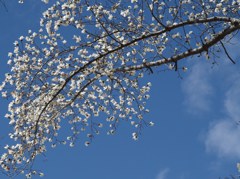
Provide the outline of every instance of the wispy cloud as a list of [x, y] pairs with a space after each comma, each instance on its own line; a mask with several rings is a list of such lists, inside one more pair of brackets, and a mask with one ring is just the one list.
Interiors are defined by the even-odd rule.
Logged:
[[182, 87], [183, 92], [185, 95], [185, 100], [184, 102], [187, 107], [189, 112], [208, 111], [210, 107], [210, 98], [209, 98], [213, 93], [213, 89], [211, 85], [209, 77], [211, 72], [210, 73], [209, 65], [201, 62], [197, 62], [191, 69], [191, 71], [187, 77], [183, 80]]
[[[203, 112], [209, 111], [214, 104], [214, 103], [223, 104], [220, 109], [223, 113], [219, 120], [212, 121], [207, 132], [205, 136], [205, 141], [206, 150], [213, 153], [217, 154], [221, 158], [236, 158], [240, 159], [240, 125], [236, 125], [240, 120], [240, 73], [239, 64], [234, 65], [227, 59], [225, 54], [222, 54], [220, 60], [219, 65], [214, 66], [213, 70], [210, 65], [205, 62], [198, 62], [192, 67], [187, 77], [183, 80], [182, 87], [185, 99], [184, 103], [189, 111], [194, 113], [198, 115]], [[226, 45], [228, 52], [235, 61], [239, 58], [239, 48], [240, 48], [238, 39], [233, 39], [232, 42], [236, 44], [232, 45]], [[218, 87], [213, 85], [218, 85], [221, 89], [221, 91], [216, 88]], [[218, 100], [213, 102], [213, 99]], [[216, 91], [219, 94], [215, 94]]]
[[240, 121], [240, 75], [238, 74], [233, 76], [230, 76], [231, 79], [228, 84], [229, 88], [226, 92], [224, 101], [225, 119], [216, 121], [214, 124], [210, 125], [210, 127], [206, 136], [206, 140], [205, 143], [207, 151], [217, 153], [218, 157], [236, 158], [240, 159], [240, 126], [235, 123]]
[[169, 174], [170, 169], [168, 168], [164, 168], [166, 169], [161, 170], [157, 176], [156, 179], [166, 179], [167, 177], [168, 172]]
[[232, 121], [228, 119], [226, 119], [218, 122], [212, 125], [211, 126], [207, 134], [205, 143], [207, 151], [210, 152], [216, 153], [219, 157], [235, 158], [240, 159], [240, 144], [239, 140], [240, 138], [240, 131], [239, 126], [238, 126]]

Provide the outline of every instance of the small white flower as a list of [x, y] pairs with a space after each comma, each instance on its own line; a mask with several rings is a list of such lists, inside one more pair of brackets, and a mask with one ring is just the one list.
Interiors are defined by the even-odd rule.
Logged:
[[22, 36], [20, 36], [19, 39], [21, 41], [25, 38]]
[[11, 53], [10, 51], [8, 54], [8, 58], [9, 56], [11, 58], [13, 55], [12, 51]]
[[103, 125], [104, 124], [100, 123], [98, 125], [99, 128], [103, 127]]
[[85, 145], [87, 148], [90, 144], [90, 142], [88, 141], [87, 142], [86, 140]]
[[112, 20], [113, 19], [113, 15], [111, 13], [108, 17], [109, 20]]
[[182, 69], [185, 73], [188, 69], [187, 67], [183, 67]]
[[124, 17], [126, 17], [130, 14], [129, 9], [125, 10], [124, 11], [122, 10], [120, 14], [121, 15]]
[[2, 93], [2, 97], [5, 98], [7, 97], [7, 91], [3, 92]]
[[150, 126], [154, 126], [154, 124], [151, 120], [149, 123]]
[[51, 147], [54, 148], [56, 147], [56, 144], [52, 144]]
[[133, 134], [132, 132], [132, 136], [133, 140], [138, 140], [138, 135], [135, 131]]
[[28, 173], [27, 175], [26, 173], [26, 178], [30, 179], [32, 177], [31, 174], [32, 173]]

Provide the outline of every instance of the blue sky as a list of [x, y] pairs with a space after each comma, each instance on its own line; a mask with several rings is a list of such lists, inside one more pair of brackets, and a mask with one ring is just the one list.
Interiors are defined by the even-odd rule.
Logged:
[[[155, 126], [144, 129], [142, 135], [138, 141], [131, 140], [131, 130], [129, 130], [128, 125], [123, 122], [114, 136], [110, 136], [103, 134], [98, 136], [90, 146], [86, 147], [82, 144], [71, 148], [68, 146], [60, 146], [54, 149], [49, 149], [46, 155], [46, 159], [39, 159], [35, 165], [44, 171], [46, 179], [56, 178], [61, 179], [69, 178], [74, 179], [169, 179], [177, 178], [180, 179], [212, 179], [237, 174], [236, 164], [240, 159], [240, 131], [235, 121], [239, 121], [240, 111], [240, 82], [239, 61], [233, 66], [223, 54], [217, 65], [212, 66], [210, 62], [196, 57], [185, 62], [189, 67], [188, 71], [182, 75], [183, 79], [179, 79], [177, 72], [156, 72], [152, 75], [146, 76], [147, 80], [151, 81], [153, 85], [151, 92], [151, 97], [148, 104], [151, 113], [145, 117], [155, 122]], [[9, 70], [7, 66], [7, 53], [13, 49], [13, 42], [21, 35], [27, 34], [28, 29], [38, 30], [39, 24], [39, 19], [43, 11], [46, 7], [43, 3], [36, 1], [32, 3], [28, 0], [23, 6], [12, 0], [6, 3], [9, 12], [5, 11], [3, 7], [0, 7], [0, 80], [3, 80], [4, 74]], [[0, 99], [0, 111], [1, 123], [0, 128], [1, 146], [4, 146], [8, 140], [7, 134], [9, 130], [6, 119], [4, 119], [8, 101]], [[237, 54], [239, 47], [235, 46], [229, 46], [232, 55], [235, 59], [239, 59], [240, 54]], [[1, 179], [6, 177], [0, 174]], [[16, 179], [24, 178], [22, 175]]]

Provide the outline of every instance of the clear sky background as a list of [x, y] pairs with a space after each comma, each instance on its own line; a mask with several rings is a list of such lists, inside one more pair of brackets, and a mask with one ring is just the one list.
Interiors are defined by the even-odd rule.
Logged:
[[[236, 164], [240, 159], [240, 130], [236, 122], [240, 120], [240, 59], [239, 46], [234, 45], [229, 46], [232, 57], [237, 61], [237, 65], [232, 65], [223, 54], [217, 64], [213, 66], [208, 61], [197, 57], [186, 61], [189, 68], [187, 72], [182, 74], [183, 79], [179, 79], [177, 72], [156, 72], [152, 75], [146, 76], [146, 79], [152, 82], [151, 99], [147, 102], [151, 113], [145, 117], [155, 122], [155, 127], [149, 127], [144, 129], [142, 135], [138, 141], [131, 140], [131, 131], [126, 124], [122, 123], [114, 136], [110, 136], [103, 134], [97, 136], [89, 147], [82, 145], [77, 145], [73, 148], [66, 146], [60, 146], [54, 149], [49, 148], [46, 154], [46, 159], [41, 159], [37, 161], [36, 166], [42, 168], [45, 174], [45, 179], [126, 179], [215, 179], [233, 174], [237, 174]], [[47, 6], [37, 0], [32, 2], [28, 1], [24, 5], [18, 4], [16, 0], [6, 0], [8, 12], [0, 5], [0, 80], [2, 81], [5, 73], [9, 70], [7, 63], [7, 53], [13, 50], [13, 42], [21, 35], [26, 35], [29, 29], [37, 30], [39, 27], [39, 19], [43, 11]], [[0, 147], [2, 147], [9, 141], [8, 137], [8, 133], [11, 129], [8, 128], [8, 121], [4, 118], [7, 108], [8, 101], [0, 98]], [[7, 178], [0, 174], [1, 179]], [[25, 178], [22, 176], [18, 176], [17, 179]], [[4, 151], [0, 149], [1, 154]]]

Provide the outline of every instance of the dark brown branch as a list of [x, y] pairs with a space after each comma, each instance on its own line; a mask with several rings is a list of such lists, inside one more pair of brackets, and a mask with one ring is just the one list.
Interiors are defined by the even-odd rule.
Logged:
[[224, 50], [225, 53], [229, 59], [233, 64], [236, 64], [236, 62], [232, 59], [227, 50], [222, 41], [220, 41], [221, 45]]

